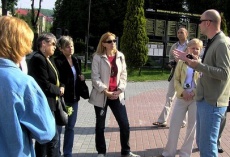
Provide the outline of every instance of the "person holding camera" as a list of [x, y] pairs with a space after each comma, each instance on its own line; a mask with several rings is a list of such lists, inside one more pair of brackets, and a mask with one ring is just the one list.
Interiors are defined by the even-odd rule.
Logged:
[[[177, 37], [179, 40], [179, 41], [172, 45], [172, 46], [169, 52], [169, 62], [168, 66], [171, 68], [171, 72], [168, 81], [169, 81], [168, 90], [166, 96], [166, 102], [162, 111], [157, 121], [152, 124], [155, 125], [159, 127], [166, 127], [167, 125], [167, 120], [169, 116], [173, 100], [174, 100], [176, 94], [174, 86], [174, 79], [173, 77], [175, 69], [177, 62], [174, 57], [172, 52], [174, 49], [178, 49], [184, 52], [187, 47], [188, 39], [187, 41], [188, 36], [188, 32], [186, 28], [180, 28], [177, 32]], [[181, 127], [185, 127], [186, 123], [186, 116], [185, 119]]]
[[[162, 157], [175, 156], [177, 151], [177, 145], [180, 131], [180, 127], [182, 124], [185, 116], [188, 111], [187, 126], [186, 135], [184, 139], [184, 142], [179, 152], [179, 156], [184, 157], [191, 156], [194, 141], [195, 137], [196, 127], [196, 103], [195, 99], [197, 79], [199, 78], [199, 72], [195, 71], [190, 67], [183, 61], [179, 60], [176, 67], [174, 77], [174, 84], [176, 92], [177, 99], [176, 100], [171, 119], [170, 124], [168, 139], [166, 146], [161, 156]], [[187, 50], [185, 51], [188, 53], [187, 57], [191, 59], [194, 57], [199, 58], [199, 55], [203, 46], [203, 42], [196, 38], [189, 41]]]

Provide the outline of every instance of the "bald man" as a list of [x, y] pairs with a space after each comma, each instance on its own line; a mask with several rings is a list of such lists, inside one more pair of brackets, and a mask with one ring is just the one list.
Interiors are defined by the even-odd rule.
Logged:
[[206, 11], [201, 15], [199, 27], [202, 34], [206, 35], [209, 40], [205, 49], [203, 58], [202, 59], [202, 63], [200, 63], [195, 59], [191, 59], [187, 58], [185, 54], [179, 51], [173, 51], [175, 58], [180, 59], [184, 61], [191, 67], [195, 70], [200, 72], [200, 78], [197, 85], [197, 95], [196, 99], [197, 103], [197, 136], [196, 138], [201, 157], [218, 157], [218, 153], [217, 142], [222, 117], [223, 118], [227, 108], [230, 94], [230, 47], [228, 43], [227, 38], [224, 33], [220, 29], [221, 19], [220, 14], [215, 10], [211, 9]]

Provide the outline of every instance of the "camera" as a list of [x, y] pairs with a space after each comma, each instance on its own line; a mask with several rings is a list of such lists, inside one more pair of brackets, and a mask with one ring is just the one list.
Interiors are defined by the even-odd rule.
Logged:
[[169, 62], [168, 61], [168, 65], [174, 68], [176, 66], [177, 62], [174, 60]]
[[183, 89], [184, 87], [184, 89], [188, 89], [191, 88], [191, 84], [187, 83], [184, 83]]
[[190, 54], [189, 54], [185, 56], [188, 57], [186, 58], [193, 59], [193, 56]]

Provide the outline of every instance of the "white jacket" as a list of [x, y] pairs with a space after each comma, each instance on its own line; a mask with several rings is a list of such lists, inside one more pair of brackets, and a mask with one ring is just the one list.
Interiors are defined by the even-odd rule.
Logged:
[[[106, 55], [107, 54], [101, 55], [95, 54], [93, 57], [91, 74], [92, 86], [93, 87], [90, 95], [89, 102], [90, 103], [96, 106], [100, 107], [104, 107], [107, 99], [107, 97], [103, 92], [106, 88], [109, 89], [109, 83], [111, 71], [111, 68], [110, 63]], [[127, 75], [126, 64], [124, 54], [118, 51], [117, 50], [116, 57], [116, 64], [118, 69], [117, 78], [117, 83], [118, 87], [122, 92], [119, 96], [120, 101], [123, 105], [125, 104], [124, 100], [125, 98], [124, 93], [127, 83]]]

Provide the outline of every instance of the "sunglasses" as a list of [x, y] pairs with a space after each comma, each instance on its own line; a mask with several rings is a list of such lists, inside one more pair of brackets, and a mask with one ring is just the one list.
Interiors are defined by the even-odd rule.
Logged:
[[55, 42], [47, 41], [45, 42], [52, 46], [56, 46], [56, 43]]
[[118, 42], [117, 41], [116, 39], [112, 40], [109, 40], [104, 42], [104, 43], [108, 43], [109, 44], [113, 42], [114, 43]]
[[212, 22], [212, 20], [209, 20], [205, 19], [203, 20], [199, 20], [199, 24], [200, 24], [205, 21], [209, 21]]
[[53, 46], [56, 46], [56, 43], [54, 42], [49, 43]]

